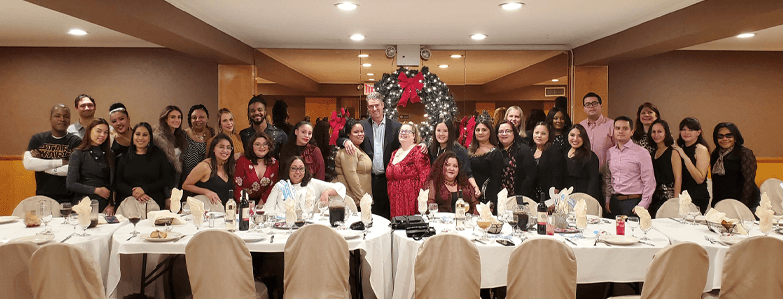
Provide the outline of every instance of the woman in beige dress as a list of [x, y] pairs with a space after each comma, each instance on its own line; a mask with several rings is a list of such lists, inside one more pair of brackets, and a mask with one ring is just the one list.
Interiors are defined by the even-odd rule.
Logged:
[[348, 196], [352, 197], [358, 207], [359, 201], [365, 193], [372, 195], [371, 174], [372, 162], [368, 155], [361, 150], [361, 145], [365, 138], [364, 129], [360, 123], [354, 119], [347, 119], [344, 127], [340, 133], [340, 137], [347, 138], [353, 143], [358, 150], [355, 155], [348, 154], [345, 149], [340, 149], [337, 153], [335, 159], [335, 168], [337, 175], [336, 182], [340, 182], [346, 186]]

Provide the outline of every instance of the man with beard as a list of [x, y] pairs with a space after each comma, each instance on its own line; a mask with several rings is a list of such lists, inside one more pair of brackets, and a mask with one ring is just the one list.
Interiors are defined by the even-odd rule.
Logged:
[[36, 195], [46, 196], [61, 202], [70, 202], [74, 196], [64, 187], [68, 170], [68, 162], [72, 151], [82, 142], [78, 136], [67, 132], [70, 122], [70, 110], [66, 105], [58, 104], [50, 109], [51, 131], [38, 133], [32, 137], [24, 154], [23, 163], [25, 169], [35, 171], [36, 189]]
[[287, 134], [275, 126], [268, 123], [267, 118], [266, 109], [267, 105], [265, 99], [260, 95], [256, 95], [248, 102], [248, 116], [251, 126], [240, 131], [240, 136], [244, 146], [247, 146], [257, 131], [262, 131], [275, 140], [275, 146], [271, 156], [278, 158], [280, 149], [288, 140]]
[[86, 94], [81, 94], [75, 99], [74, 104], [76, 109], [79, 114], [79, 120], [75, 123], [70, 125], [67, 129], [67, 133], [72, 133], [80, 138], [83, 138], [86, 128], [94, 118], [96, 106], [95, 100], [90, 96]]

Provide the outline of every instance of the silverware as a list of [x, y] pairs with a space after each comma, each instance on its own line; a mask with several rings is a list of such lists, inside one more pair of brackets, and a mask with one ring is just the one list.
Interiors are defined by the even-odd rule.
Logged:
[[68, 236], [64, 239], [61, 241], [59, 242], [62, 243], [63, 243], [70, 239], [74, 234], [72, 232], [72, 234]]
[[270, 239], [270, 243], [273, 243], [274, 237], [276, 235], [272, 234], [274, 235], [271, 235]]
[[654, 244], [642, 241], [639, 241], [639, 243], [650, 246], [654, 246], [652, 247], [656, 246]]
[[178, 242], [188, 236], [184, 234], [178, 238], [175, 242]]
[[133, 235], [126, 240], [126, 241], [130, 241], [130, 240], [135, 237], [137, 236]]
[[597, 246], [598, 241], [599, 243], [599, 237], [601, 237], [597, 235], [593, 246]]
[[486, 245], [486, 243], [482, 241], [477, 239], [473, 239], [472, 241], [480, 243], [484, 245]]
[[567, 238], [565, 238], [566, 241], [574, 245], [574, 246], [578, 246], [577, 243], [576, 243], [573, 241]]

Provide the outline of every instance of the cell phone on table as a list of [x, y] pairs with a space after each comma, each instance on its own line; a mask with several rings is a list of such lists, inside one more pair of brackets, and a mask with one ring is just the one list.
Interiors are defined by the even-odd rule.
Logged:
[[120, 223], [116, 216], [112, 215], [106, 215], [105, 218], [108, 224]]
[[516, 245], [512, 242], [508, 240], [504, 239], [497, 239], [496, 242], [502, 245], [507, 246], [514, 246]]

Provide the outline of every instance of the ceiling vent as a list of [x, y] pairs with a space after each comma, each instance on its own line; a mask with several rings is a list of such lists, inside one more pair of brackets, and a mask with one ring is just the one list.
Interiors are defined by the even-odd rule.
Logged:
[[565, 87], [546, 87], [545, 90], [545, 97], [554, 97], [565, 96]]

